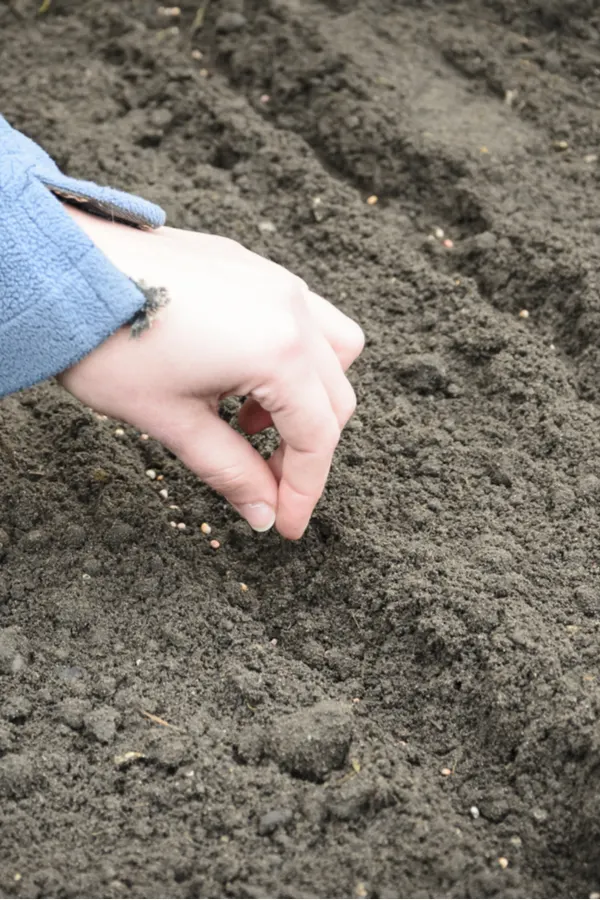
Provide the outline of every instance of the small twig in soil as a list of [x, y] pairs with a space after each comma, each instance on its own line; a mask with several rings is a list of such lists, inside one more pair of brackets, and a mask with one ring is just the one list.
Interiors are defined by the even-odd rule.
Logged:
[[210, 0], [203, 0], [203, 3], [198, 8], [191, 26], [190, 33], [193, 35], [202, 28], [210, 2]]
[[142, 709], [141, 708], [140, 712], [142, 716], [155, 723], [161, 726], [171, 728], [180, 732], [182, 729], [151, 713]]

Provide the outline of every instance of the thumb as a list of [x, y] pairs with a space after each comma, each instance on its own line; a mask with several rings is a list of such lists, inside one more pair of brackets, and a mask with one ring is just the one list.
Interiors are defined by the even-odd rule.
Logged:
[[[204, 409], [199, 417], [196, 408], [193, 420], [185, 431], [185, 437], [175, 446], [171, 443], [171, 448], [183, 463], [203, 481], [226, 498], [255, 531], [263, 532], [272, 528], [276, 517], [278, 488], [276, 480], [265, 460], [241, 435], [236, 432], [211, 409]], [[169, 445], [168, 437], [164, 442]]]

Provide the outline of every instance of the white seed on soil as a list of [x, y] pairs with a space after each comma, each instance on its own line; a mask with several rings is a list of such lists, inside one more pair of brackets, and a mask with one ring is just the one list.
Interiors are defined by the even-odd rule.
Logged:
[[219, 549], [220, 545], [220, 542], [217, 540], [211, 540], [210, 543], [211, 548], [216, 549], [214, 550]]
[[186, 529], [186, 524], [182, 522], [181, 522], [177, 524], [177, 526], [178, 530], [182, 531]]
[[176, 529], [177, 527], [177, 522], [173, 521], [170, 521], [169, 524], [171, 527]]
[[192, 58], [196, 60], [201, 60], [203, 56], [202, 52], [198, 49], [192, 49], [191, 54]]
[[163, 499], [167, 499], [168, 497], [168, 490], [165, 488], [164, 488], [159, 491], [159, 496], [163, 498]]
[[499, 857], [498, 860], [498, 864], [502, 869], [506, 869], [508, 867], [509, 863], [508, 859], [505, 857]]
[[124, 429], [120, 428], [116, 428], [113, 434], [117, 437], [121, 437], [125, 435], [125, 433]]
[[206, 535], [207, 535], [211, 534], [212, 530], [211, 526], [206, 523], [202, 523], [201, 528], [201, 532]]
[[480, 816], [480, 812], [477, 806], [473, 805], [474, 806], [471, 806], [469, 811], [472, 818], [477, 820]]
[[140, 440], [145, 441], [146, 441], [149, 439], [149, 435], [145, 433], [141, 433], [143, 434], [140, 434]]
[[444, 229], [438, 226], [433, 229], [433, 235], [434, 235], [436, 239], [441, 240], [443, 239], [445, 234]]
[[151, 480], [156, 480], [157, 476], [157, 472], [153, 469], [147, 469], [145, 473], [147, 477]]
[[177, 511], [181, 510], [180, 509], [180, 507], [178, 505], [174, 504], [170, 504], [169, 507], [169, 509]]
[[445, 767], [441, 769], [441, 773], [444, 777], [448, 777], [452, 774], [452, 770], [449, 767]]
[[240, 583], [240, 588], [242, 592], [247, 592], [248, 590], [248, 586], [244, 583]]
[[524, 309], [522, 309], [519, 313], [519, 317], [523, 319], [527, 319], [529, 318], [529, 314], [528, 310]]

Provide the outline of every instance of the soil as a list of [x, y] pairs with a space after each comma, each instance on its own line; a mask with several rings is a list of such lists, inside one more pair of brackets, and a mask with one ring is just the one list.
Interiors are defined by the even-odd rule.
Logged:
[[[596, 0], [214, 0], [197, 19], [198, 0], [181, 3], [181, 16], [165, 19], [154, 2], [55, 0], [38, 15], [38, 0], [0, 6], [2, 112], [74, 174], [139, 193], [164, 205], [172, 225], [227, 234], [295, 271], [362, 324], [369, 342], [352, 375], [360, 406], [343, 439], [325, 496], [303, 541], [289, 544], [274, 534], [258, 537], [158, 444], [85, 409], [53, 383], [3, 399], [0, 409], [0, 897], [374, 897], [588, 897], [600, 890], [600, 380], [600, 16]], [[205, 521], [222, 546], [214, 551], [199, 526]]]

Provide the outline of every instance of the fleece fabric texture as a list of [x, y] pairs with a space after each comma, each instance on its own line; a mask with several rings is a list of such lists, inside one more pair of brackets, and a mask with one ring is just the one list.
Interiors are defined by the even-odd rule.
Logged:
[[49, 155], [31, 140], [13, 128], [0, 115], [0, 396], [28, 387], [62, 371], [88, 354], [143, 307], [145, 298], [133, 282], [113, 265], [69, 216], [58, 197], [96, 214], [139, 227], [156, 228], [165, 223], [165, 213], [159, 207], [140, 198], [120, 191], [64, 176]]

